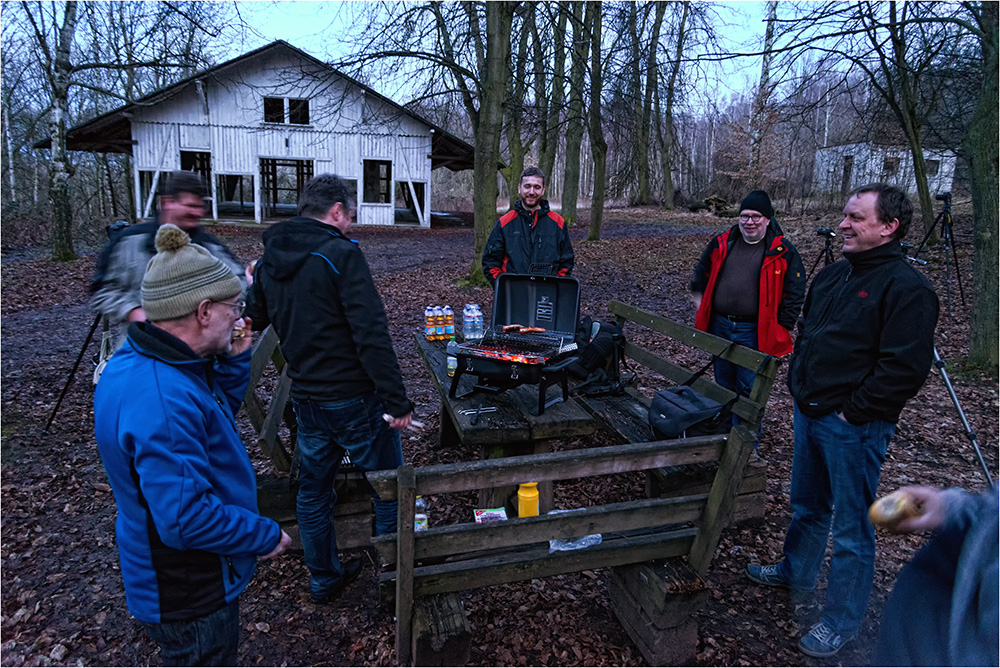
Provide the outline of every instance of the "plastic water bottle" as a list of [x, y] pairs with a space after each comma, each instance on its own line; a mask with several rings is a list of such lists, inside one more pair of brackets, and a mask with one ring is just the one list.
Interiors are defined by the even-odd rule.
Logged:
[[427, 503], [421, 496], [417, 496], [415, 502], [414, 531], [425, 531], [428, 527]]
[[445, 337], [450, 337], [454, 340], [455, 331], [454, 314], [452, 308], [446, 304], [443, 309], [445, 324]]
[[484, 318], [483, 313], [478, 304], [474, 304], [474, 314], [476, 339], [482, 339], [485, 333], [484, 326]]
[[476, 339], [474, 329], [475, 325], [473, 304], [466, 304], [463, 310], [463, 335], [466, 341], [471, 341]]
[[459, 347], [457, 342], [455, 336], [451, 336], [446, 348], [447, 354], [446, 362], [447, 366], [447, 375], [450, 377], [454, 376], [458, 365], [457, 355], [459, 352]]
[[435, 340], [436, 330], [436, 325], [434, 319], [433, 307], [429, 306], [425, 308], [424, 316], [425, 318], [425, 336], [428, 341], [432, 341]]

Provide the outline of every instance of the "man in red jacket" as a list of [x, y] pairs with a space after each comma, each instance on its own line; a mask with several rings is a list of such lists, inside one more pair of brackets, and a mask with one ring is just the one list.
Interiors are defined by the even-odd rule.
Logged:
[[529, 167], [522, 172], [518, 192], [520, 199], [514, 204], [514, 209], [503, 215], [496, 223], [485, 246], [482, 261], [483, 272], [491, 284], [495, 284], [497, 277], [503, 273], [569, 276], [574, 266], [574, 255], [566, 223], [560, 215], [550, 210], [548, 201], [544, 199], [545, 191], [545, 175], [538, 167]]
[[[710, 241], [699, 259], [690, 286], [697, 309], [695, 328], [775, 356], [785, 355], [793, 350], [790, 331], [795, 325], [805, 297], [806, 276], [800, 256], [792, 244], [787, 241], [773, 216], [773, 207], [765, 190], [754, 190], [741, 202], [738, 224]], [[748, 395], [754, 379], [755, 372], [720, 359], [715, 362], [715, 378], [719, 384], [744, 396]]]

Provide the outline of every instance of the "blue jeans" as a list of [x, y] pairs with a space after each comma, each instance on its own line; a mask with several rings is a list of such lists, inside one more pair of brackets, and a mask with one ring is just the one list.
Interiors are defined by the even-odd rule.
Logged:
[[[753, 384], [755, 376], [755, 371], [731, 363], [720, 358], [714, 362], [714, 371], [717, 384], [733, 391], [742, 396], [748, 396]], [[735, 323], [721, 316], [713, 316], [710, 333], [730, 341], [755, 349], [758, 347], [757, 323]], [[734, 415], [734, 425], [736, 419]]]
[[[390, 428], [383, 418], [386, 408], [374, 392], [356, 398], [334, 401], [292, 400], [298, 423], [297, 446], [301, 463], [297, 501], [297, 519], [307, 567], [310, 572], [310, 591], [316, 597], [325, 596], [339, 585], [343, 571], [338, 555], [333, 513], [336, 497], [334, 482], [346, 450], [352, 462], [364, 472], [398, 468], [403, 462], [399, 431]], [[395, 532], [397, 523], [398, 502], [380, 499], [374, 489], [370, 489], [375, 508], [376, 535]]]
[[784, 542], [784, 559], [779, 565], [779, 571], [795, 589], [810, 590], [814, 588], [825, 553], [832, 522], [833, 551], [822, 622], [849, 639], [858, 632], [868, 607], [875, 569], [875, 535], [867, 516], [868, 508], [874, 500], [881, 470], [889, 443], [895, 431], [895, 424], [880, 421], [854, 426], [833, 413], [819, 418], [810, 418], [801, 413], [796, 403], [794, 417], [794, 451], [790, 498], [793, 517]]
[[239, 598], [221, 609], [204, 617], [187, 622], [161, 623], [157, 624], [142, 622], [150, 637], [160, 646], [163, 666], [237, 666], [237, 659], [240, 627], [239, 622]]

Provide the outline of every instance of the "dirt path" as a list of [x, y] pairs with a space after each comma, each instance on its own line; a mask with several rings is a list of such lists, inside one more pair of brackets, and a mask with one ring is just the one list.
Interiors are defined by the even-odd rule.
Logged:
[[[2, 486], [2, 596], [0, 665], [158, 665], [157, 649], [126, 611], [114, 540], [115, 508], [93, 438], [89, 357], [97, 350], [92, 343], [50, 434], [42, 430], [93, 319], [85, 301], [94, 255], [56, 266], [42, 256], [23, 254], [2, 262]], [[881, 611], [898, 570], [924, 539], [879, 535], [876, 586], [870, 614], [859, 637], [833, 661], [808, 660], [793, 647], [797, 635], [816, 619], [825, 589], [799, 599], [750, 585], [741, 574], [747, 562], [777, 558], [789, 516], [787, 494], [791, 457], [791, 403], [781, 377], [767, 415], [759, 454], [769, 462], [767, 520], [760, 526], [727, 530], [708, 576], [713, 598], [700, 616], [699, 665], [864, 665], [869, 662]], [[643, 658], [616, 621], [607, 602], [606, 572], [599, 571], [468, 592], [463, 598], [474, 629], [472, 665], [644, 665]], [[331, 606], [310, 605], [301, 556], [293, 554], [262, 565], [242, 600], [242, 663], [250, 665], [391, 665], [394, 661], [392, 612], [377, 605], [376, 570], [370, 563], [359, 580]], [[491, 294], [483, 288], [457, 288], [453, 281], [467, 272], [474, 242], [470, 228], [437, 229], [360, 229], [355, 232], [370, 262], [387, 309], [407, 387], [428, 430], [403, 439], [406, 459], [418, 464], [459, 461], [475, 454], [435, 449], [439, 403], [412, 342], [426, 304], [491, 303]], [[693, 262], [713, 231], [725, 228], [726, 221], [694, 214], [666, 214], [654, 209], [608, 210], [602, 242], [586, 243], [584, 225], [573, 230], [584, 312], [601, 318], [609, 299], [619, 299], [689, 323], [694, 317], [685, 287]], [[881, 492], [912, 482], [981, 488], [982, 476], [941, 380], [933, 377], [903, 415], [883, 473]], [[996, 379], [955, 369], [952, 374], [961, 401], [996, 470], [997, 416]], [[559, 486], [556, 501], [570, 507], [641, 494], [641, 483], [626, 479], [590, 488], [571, 481]], [[955, 318], [938, 325], [938, 346], [945, 358], [959, 358], [967, 345], [967, 309], [956, 308]], [[808, 268], [821, 248], [814, 230], [831, 219], [784, 221]], [[257, 257], [261, 248], [257, 230], [216, 228], [244, 262]], [[432, 523], [465, 518], [469, 499], [432, 499]], [[963, 276], [971, 277], [971, 243], [959, 238]], [[926, 268], [942, 295], [943, 265], [939, 260]], [[569, 441], [555, 447], [569, 449], [591, 445]], [[258, 471], [267, 466], [253, 448]], [[246, 417], [241, 418], [244, 435], [251, 436]]]

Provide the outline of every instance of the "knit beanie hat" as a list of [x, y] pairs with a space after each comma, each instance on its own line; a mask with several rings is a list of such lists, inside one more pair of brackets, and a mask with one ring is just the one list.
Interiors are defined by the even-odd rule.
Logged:
[[242, 283], [225, 264], [200, 245], [191, 243], [188, 234], [173, 224], [164, 224], [158, 229], [155, 239], [157, 254], [149, 261], [141, 286], [141, 303], [148, 319], [155, 322], [183, 317], [196, 311], [201, 300], [225, 300], [240, 294], [242, 290]]
[[740, 205], [739, 211], [749, 210], [753, 210], [765, 215], [768, 219], [773, 218], [774, 213], [771, 201], [767, 193], [762, 190], [754, 190], [744, 198]]

